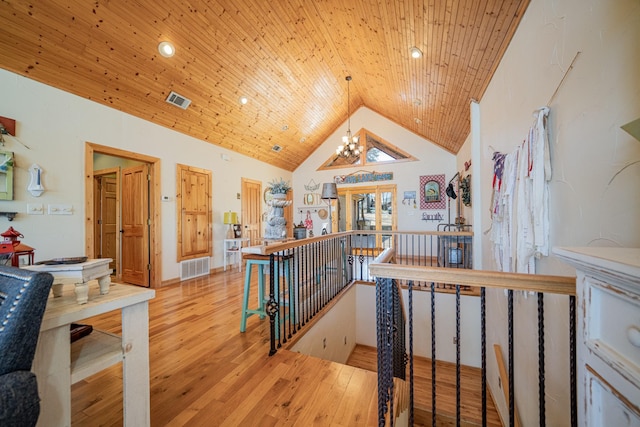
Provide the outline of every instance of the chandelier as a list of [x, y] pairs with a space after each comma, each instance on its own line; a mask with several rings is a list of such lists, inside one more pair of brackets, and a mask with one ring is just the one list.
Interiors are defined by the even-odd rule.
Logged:
[[347, 85], [348, 89], [348, 126], [347, 133], [342, 138], [342, 144], [339, 145], [336, 150], [336, 154], [340, 157], [348, 158], [355, 157], [359, 157], [363, 149], [362, 145], [358, 145], [359, 136], [352, 136], [350, 125], [350, 98], [349, 83], [353, 77], [349, 76], [346, 76]]

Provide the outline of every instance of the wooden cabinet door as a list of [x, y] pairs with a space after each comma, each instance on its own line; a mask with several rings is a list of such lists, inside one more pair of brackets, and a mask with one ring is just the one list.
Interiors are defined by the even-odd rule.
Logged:
[[150, 226], [149, 205], [149, 168], [147, 164], [123, 169], [122, 178], [122, 270], [122, 281], [129, 283], [149, 287], [149, 257], [149, 230]]
[[177, 187], [179, 192], [177, 196], [178, 233], [177, 246], [178, 262], [189, 259], [212, 256], [212, 201], [211, 197], [212, 177], [211, 171], [190, 166], [178, 165], [178, 178]]

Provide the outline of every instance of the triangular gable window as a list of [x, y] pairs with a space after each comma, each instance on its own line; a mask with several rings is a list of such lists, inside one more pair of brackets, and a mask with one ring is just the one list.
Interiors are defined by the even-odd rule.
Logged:
[[345, 158], [336, 154], [332, 155], [318, 170], [359, 166], [370, 164], [378, 164], [399, 162], [406, 161], [416, 161], [417, 159], [394, 145], [363, 128], [355, 134], [358, 138], [364, 149], [360, 156], [356, 157]]

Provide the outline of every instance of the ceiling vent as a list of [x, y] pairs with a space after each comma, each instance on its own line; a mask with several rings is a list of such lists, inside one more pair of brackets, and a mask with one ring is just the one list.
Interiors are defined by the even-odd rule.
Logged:
[[282, 149], [282, 147], [278, 145], [274, 145], [272, 148], [272, 151], [276, 152], [280, 152]]
[[166, 97], [166, 102], [177, 106], [181, 108], [186, 110], [189, 105], [190, 105], [191, 101], [185, 97], [182, 96], [172, 91], [171, 91], [167, 98]]

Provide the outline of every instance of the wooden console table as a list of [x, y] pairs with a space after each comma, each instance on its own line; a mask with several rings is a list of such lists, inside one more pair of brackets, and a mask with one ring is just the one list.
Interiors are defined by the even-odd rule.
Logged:
[[[41, 402], [41, 410], [37, 426], [71, 427], [71, 385], [116, 363], [123, 361], [123, 400], [124, 426], [149, 426], [150, 422], [148, 301], [156, 296], [154, 290], [130, 285], [112, 284], [109, 294], [99, 294], [98, 285], [90, 284], [89, 290], [98, 294], [80, 306], [72, 289], [63, 290], [60, 297], [49, 297], [44, 315], [32, 370], [36, 374]], [[114, 310], [121, 310], [122, 322], [122, 337], [97, 330], [70, 345], [70, 324]]]
[[108, 264], [113, 260], [110, 258], [101, 258], [97, 259], [91, 259], [81, 263], [73, 264], [59, 264], [51, 265], [41, 264], [26, 266], [22, 267], [29, 270], [44, 272], [50, 272], [54, 277], [54, 282], [52, 288], [55, 297], [62, 295], [62, 286], [65, 284], [74, 284], [76, 297], [78, 304], [85, 304], [88, 300], [88, 282], [97, 279], [100, 286], [100, 294], [107, 294], [109, 291], [111, 270]]

